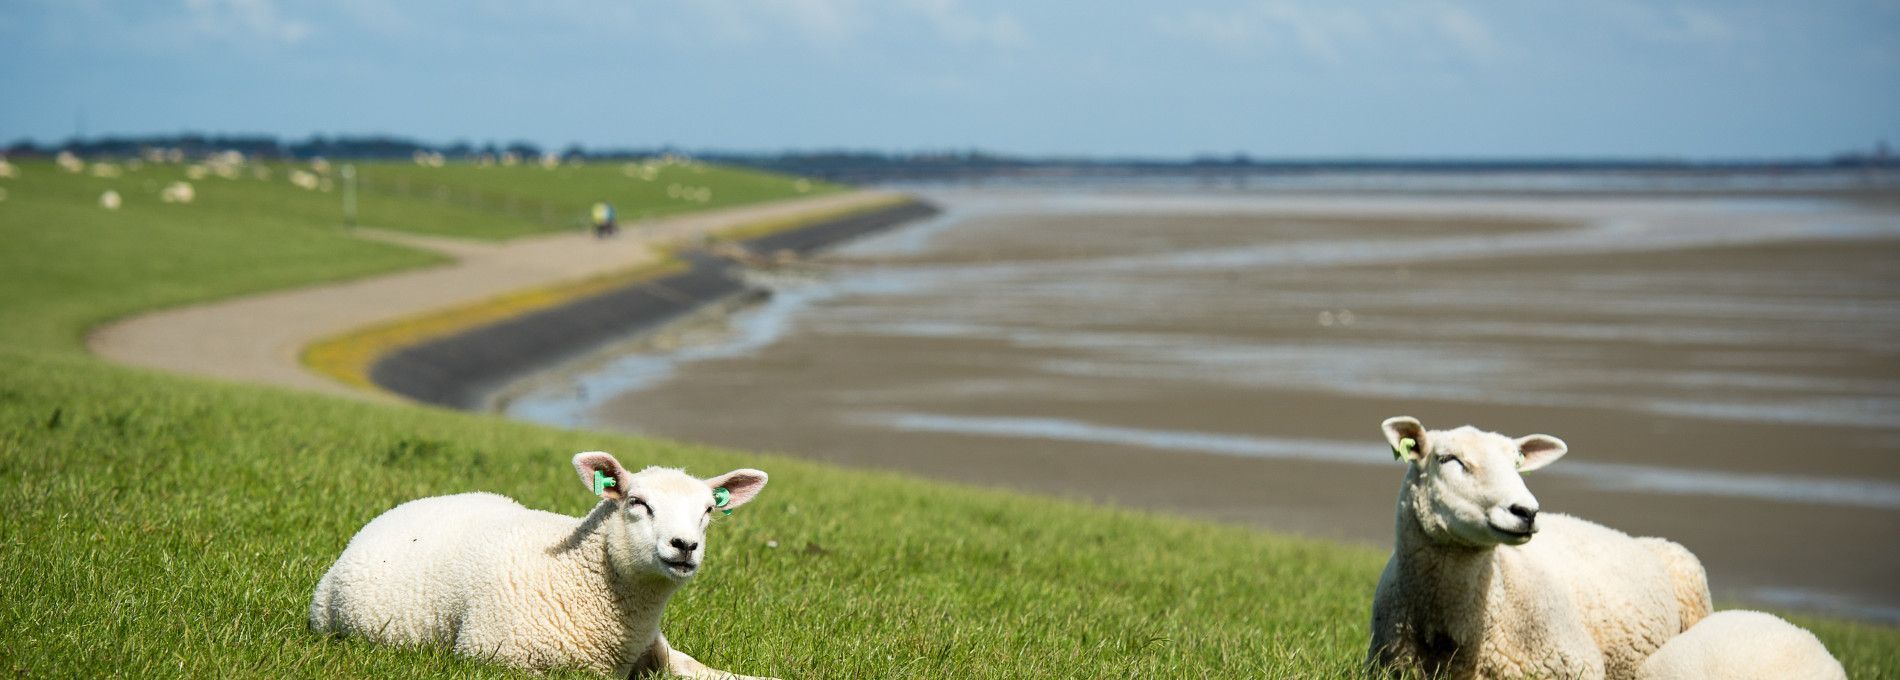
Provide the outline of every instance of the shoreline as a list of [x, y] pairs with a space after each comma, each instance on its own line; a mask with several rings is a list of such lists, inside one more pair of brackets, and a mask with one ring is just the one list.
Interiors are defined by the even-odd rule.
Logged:
[[[464, 410], [482, 410], [513, 383], [572, 362], [633, 336], [653, 331], [709, 305], [745, 292], [748, 288], [734, 275], [743, 265], [700, 249], [676, 253], [685, 269], [599, 291], [520, 314], [512, 315], [390, 350], [373, 360], [368, 371], [369, 380], [380, 388], [415, 401]], [[802, 256], [857, 237], [938, 213], [936, 206], [912, 198], [894, 204], [827, 217], [808, 223], [795, 218], [759, 229], [762, 233], [732, 241], [753, 253], [791, 252]], [[737, 227], [743, 237], [754, 225]]]
[[577, 384], [580, 379], [600, 373], [612, 363], [627, 357], [679, 351], [712, 344], [704, 340], [690, 339], [694, 334], [707, 333], [722, 337], [730, 332], [730, 323], [737, 317], [770, 303], [772, 292], [764, 289], [749, 288], [736, 294], [718, 299], [654, 327], [597, 347], [511, 381], [487, 394], [477, 411], [518, 420], [548, 424], [583, 425], [577, 421], [516, 416], [511, 409], [540, 392], [551, 388], [570, 385], [584, 398], [588, 389]]
[[748, 225], [781, 222], [810, 214], [890, 202], [902, 194], [860, 190], [720, 209], [655, 220], [607, 241], [579, 232], [497, 241], [461, 239], [359, 228], [352, 235], [443, 256], [442, 264], [367, 277], [277, 290], [150, 311], [104, 323], [86, 331], [84, 343], [88, 353], [113, 363], [182, 374], [387, 402], [399, 401], [394, 394], [314, 369], [305, 359], [311, 346], [366, 328], [398, 324], [463, 306], [484, 303], [534, 290], [565, 288], [661, 263], [666, 245]]

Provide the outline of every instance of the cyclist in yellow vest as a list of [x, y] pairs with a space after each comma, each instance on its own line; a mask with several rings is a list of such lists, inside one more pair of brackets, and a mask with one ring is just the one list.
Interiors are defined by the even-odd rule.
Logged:
[[595, 234], [598, 239], [617, 234], [617, 227], [614, 208], [609, 204], [602, 201], [593, 205], [592, 212]]

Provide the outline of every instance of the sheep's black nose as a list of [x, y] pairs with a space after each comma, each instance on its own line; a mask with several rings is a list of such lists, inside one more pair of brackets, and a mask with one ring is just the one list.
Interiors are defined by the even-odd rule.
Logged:
[[1514, 504], [1509, 507], [1509, 511], [1514, 515], [1522, 519], [1527, 523], [1533, 523], [1538, 512], [1538, 509]]
[[683, 539], [678, 538], [670, 539], [670, 544], [677, 549], [683, 552], [693, 552], [700, 544], [696, 542], [689, 542]]

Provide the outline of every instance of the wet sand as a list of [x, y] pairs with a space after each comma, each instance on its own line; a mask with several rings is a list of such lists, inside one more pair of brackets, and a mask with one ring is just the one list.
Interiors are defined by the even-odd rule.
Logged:
[[833, 254], [823, 280], [783, 283], [773, 302], [740, 314], [693, 349], [594, 365], [586, 397], [553, 381], [523, 410], [551, 419], [1192, 515], [1379, 546], [1390, 545], [1393, 502], [1402, 473], [1376, 432], [1383, 417], [1408, 413], [1437, 428], [1469, 423], [1513, 434], [1547, 432], [1570, 443], [1569, 457], [1528, 479], [1545, 510], [1580, 515], [1637, 534], [1670, 536], [1707, 563], [1718, 598], [1900, 622], [1900, 411], [1900, 216], [1876, 206], [1807, 200], [1371, 198], [953, 193], [933, 197], [952, 214]]

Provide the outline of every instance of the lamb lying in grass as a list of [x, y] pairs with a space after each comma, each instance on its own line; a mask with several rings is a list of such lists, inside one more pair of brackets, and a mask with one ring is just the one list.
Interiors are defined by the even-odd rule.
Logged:
[[1642, 680], [1698, 680], [1712, 678], [1727, 680], [1847, 680], [1842, 666], [1812, 634], [1777, 617], [1761, 612], [1737, 610], [1715, 613], [1668, 642], [1642, 665]]
[[1417, 671], [1452, 678], [1632, 678], [1649, 655], [1708, 613], [1709, 597], [1703, 570], [1687, 550], [1661, 539], [1635, 539], [1612, 529], [1564, 515], [1542, 514], [1519, 474], [1547, 466], [1568, 451], [1563, 441], [1543, 434], [1513, 439], [1466, 426], [1447, 431], [1426, 431], [1416, 419], [1398, 416], [1382, 424], [1390, 444], [1409, 467], [1398, 497], [1396, 547], [1376, 589], [1368, 665], [1389, 672]]
[[419, 499], [385, 512], [362, 529], [317, 585], [309, 613], [309, 626], [316, 632], [359, 636], [394, 645], [450, 644], [457, 653], [536, 670], [580, 666], [625, 679], [630, 673], [662, 670], [688, 678], [744, 678], [709, 668], [668, 644], [658, 627], [667, 599], [698, 572], [704, 552], [705, 531], [716, 507], [735, 508], [751, 500], [767, 483], [766, 473], [745, 468], [703, 481], [676, 469], [650, 468], [631, 475], [607, 452], [588, 452], [574, 455], [573, 466], [591, 492], [601, 474], [603, 499], [584, 519], [528, 509], [505, 497], [481, 492]]

